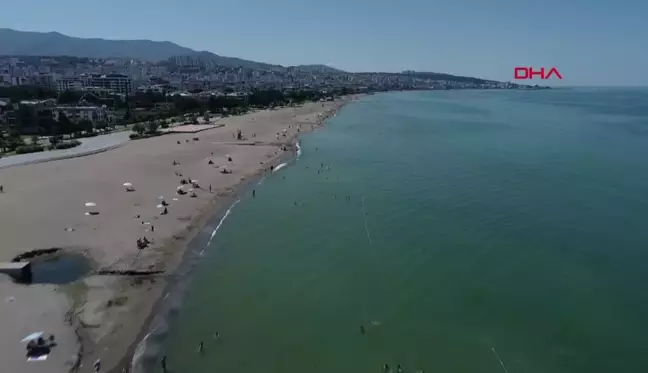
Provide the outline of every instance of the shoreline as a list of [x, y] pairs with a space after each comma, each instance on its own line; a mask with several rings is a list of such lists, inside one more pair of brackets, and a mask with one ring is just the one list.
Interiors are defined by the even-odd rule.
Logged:
[[135, 339], [131, 341], [126, 353], [120, 358], [118, 363], [106, 372], [113, 373], [121, 373], [124, 368], [133, 373], [144, 373], [155, 370], [167, 336], [170, 322], [179, 311], [202, 254], [196, 255], [197, 250], [205, 251], [220, 227], [237, 203], [247, 196], [250, 190], [261, 184], [265, 178], [273, 173], [268, 167], [286, 163], [290, 164], [298, 159], [300, 149], [298, 144], [301, 136], [312, 132], [324, 126], [327, 120], [338, 113], [346, 105], [360, 98], [364, 95], [353, 95], [337, 100], [334, 107], [325, 112], [312, 128], [294, 134], [286, 140], [276, 144], [280, 149], [283, 144], [288, 151], [279, 154], [251, 175], [244, 177], [224, 196], [215, 196], [209, 205], [216, 205], [201, 215], [199, 226], [185, 242], [180, 243], [181, 251], [175, 259], [170, 271], [170, 277], [155, 292], [150, 301], [150, 311], [141, 326]]
[[[5, 326], [0, 357], [9, 372], [38, 373], [44, 369], [52, 373], [91, 372], [94, 359], [101, 358], [103, 371], [121, 372], [152, 325], [156, 322], [166, 292], [187, 276], [183, 270], [196, 256], [192, 252], [206, 245], [219, 219], [237, 199], [269, 173], [268, 167], [296, 158], [299, 136], [321, 127], [327, 119], [360, 95], [353, 95], [326, 102], [309, 102], [299, 106], [255, 111], [247, 114], [222, 119], [224, 126], [195, 134], [177, 134], [127, 142], [117, 150], [68, 159], [0, 169], [0, 183], [5, 187], [0, 196], [0, 235], [3, 239], [0, 261], [8, 261], [27, 252], [58, 248], [62, 258], [79, 253], [87, 253], [88, 267], [75, 278], [61, 282], [18, 284], [6, 276], [0, 276], [1, 323]], [[45, 362], [31, 363], [24, 359], [24, 344], [16, 342], [36, 329], [56, 335], [57, 345]], [[181, 178], [187, 178], [202, 180], [194, 195], [175, 195]], [[169, 208], [168, 214], [161, 214], [159, 196], [166, 196]], [[138, 250], [135, 240], [143, 237], [151, 240], [148, 247]], [[134, 191], [127, 193], [124, 183], [132, 183]], [[65, 273], [66, 265], [63, 261], [57, 271]], [[235, 140], [237, 131], [242, 131], [243, 139]], [[89, 214], [89, 204], [97, 214]]]

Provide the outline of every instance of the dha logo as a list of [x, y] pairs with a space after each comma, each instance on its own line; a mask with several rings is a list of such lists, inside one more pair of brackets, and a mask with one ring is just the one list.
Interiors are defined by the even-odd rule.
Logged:
[[532, 67], [515, 67], [514, 72], [514, 76], [516, 80], [530, 80], [535, 78], [533, 77], [538, 77], [543, 80], [549, 79], [553, 76], [561, 80], [564, 79], [563, 78], [559, 71], [554, 67], [548, 70], [548, 73], [545, 73], [546, 70], [543, 66], [539, 69], [535, 69]]

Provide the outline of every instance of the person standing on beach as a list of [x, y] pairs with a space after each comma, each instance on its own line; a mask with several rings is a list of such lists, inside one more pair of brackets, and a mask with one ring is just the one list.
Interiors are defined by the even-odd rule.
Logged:
[[95, 373], [99, 373], [101, 365], [101, 362], [99, 358], [98, 357], [94, 363], [93, 362], [94, 371]]

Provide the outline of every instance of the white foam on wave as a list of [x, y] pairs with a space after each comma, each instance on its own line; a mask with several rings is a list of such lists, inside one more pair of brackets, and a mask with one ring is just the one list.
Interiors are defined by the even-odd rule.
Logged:
[[275, 167], [273, 172], [276, 172], [287, 165], [287, 163], [282, 163], [280, 164], [276, 167]]
[[[224, 222], [227, 217], [228, 217], [235, 205], [239, 203], [241, 199], [238, 199], [233, 203], [220, 220], [218, 224], [211, 234], [210, 238], [207, 243], [205, 247], [208, 247], [212, 241], [218, 231]], [[205, 249], [204, 247], [199, 254], [201, 255], [204, 253]]]
[[300, 147], [300, 142], [296, 142], [297, 153], [297, 157], [296, 157], [298, 160], [301, 155], [302, 153], [301, 145]]

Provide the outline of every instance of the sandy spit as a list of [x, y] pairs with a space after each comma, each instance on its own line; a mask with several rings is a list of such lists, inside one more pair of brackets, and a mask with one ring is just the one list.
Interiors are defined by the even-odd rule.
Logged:
[[[0, 193], [0, 261], [9, 261], [15, 256], [28, 250], [55, 247], [72, 252], [82, 252], [90, 258], [94, 271], [101, 269], [162, 270], [164, 274], [140, 278], [92, 274], [81, 281], [67, 285], [19, 285], [0, 273], [0, 358], [3, 372], [37, 373], [91, 372], [93, 360], [101, 357], [103, 373], [116, 368], [128, 354], [132, 354], [132, 347], [167, 283], [167, 278], [178, 264], [188, 243], [213, 214], [231, 201], [240, 185], [264, 172], [292, 150], [296, 136], [314, 129], [354, 96], [333, 102], [309, 103], [299, 107], [260, 111], [216, 121], [224, 126], [194, 134], [174, 134], [143, 140], [132, 141], [117, 149], [83, 157], [0, 169], [0, 185], [4, 185], [4, 193]], [[58, 344], [45, 362], [27, 362], [25, 345], [18, 341], [35, 330], [55, 335]], [[197, 179], [201, 189], [194, 188], [197, 197], [175, 195], [180, 179]], [[149, 247], [138, 251], [136, 239], [143, 236], [153, 242]], [[99, 215], [87, 216], [86, 202], [94, 202]], [[168, 214], [161, 216], [159, 195], [169, 203]], [[238, 129], [246, 138], [240, 142], [233, 137]], [[126, 192], [123, 183], [132, 183], [134, 191]], [[220, 173], [223, 167], [233, 172], [228, 174]]]

